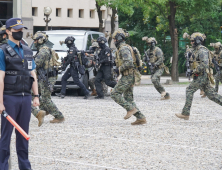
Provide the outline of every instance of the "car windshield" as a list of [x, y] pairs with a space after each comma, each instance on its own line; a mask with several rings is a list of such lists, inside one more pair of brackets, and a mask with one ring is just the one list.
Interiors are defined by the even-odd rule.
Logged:
[[[66, 44], [63, 43], [61, 46], [60, 41], [65, 41], [65, 39], [69, 36], [73, 36], [75, 39], [74, 43], [77, 48], [77, 49], [82, 50], [83, 50], [83, 46], [84, 36], [82, 35], [78, 35], [62, 34], [48, 34], [49, 38], [50, 39], [48, 40], [54, 44], [52, 49], [56, 51], [67, 51], [68, 49], [66, 45]], [[36, 46], [35, 48], [34, 43], [32, 43], [31, 48], [33, 51], [37, 51]]]

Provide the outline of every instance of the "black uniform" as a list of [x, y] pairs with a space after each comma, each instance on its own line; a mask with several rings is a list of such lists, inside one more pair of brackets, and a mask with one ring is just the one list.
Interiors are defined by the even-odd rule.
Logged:
[[[67, 80], [72, 76], [74, 83], [79, 86], [84, 93], [84, 94], [86, 97], [89, 93], [88, 89], [85, 86], [79, 79], [79, 73], [81, 68], [80, 63], [80, 61], [77, 54], [78, 50], [75, 46], [76, 45], [74, 45], [69, 48], [67, 56], [65, 60], [69, 65], [70, 63], [70, 68], [66, 71], [62, 78], [62, 88], [60, 93], [63, 95], [67, 94], [66, 93], [66, 90]], [[85, 62], [86, 61], [82, 60], [82, 63], [85, 64]]]
[[105, 83], [105, 84], [113, 88], [115, 87], [116, 83], [115, 81], [112, 81], [112, 75], [111, 71], [112, 67], [112, 56], [111, 49], [109, 47], [105, 46], [104, 48], [102, 47], [100, 52], [98, 56], [99, 56], [99, 62], [101, 65], [96, 76], [95, 83], [97, 93], [99, 98], [103, 98], [104, 97], [103, 88], [101, 82], [103, 79]]

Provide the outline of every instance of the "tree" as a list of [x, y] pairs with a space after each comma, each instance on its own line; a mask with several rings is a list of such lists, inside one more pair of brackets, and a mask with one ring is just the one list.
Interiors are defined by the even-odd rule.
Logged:
[[104, 5], [104, 1], [102, 0], [96, 0], [96, 7], [99, 20], [99, 32], [103, 32], [103, 25], [102, 12], [100, 8], [102, 8], [100, 7]]
[[[100, 27], [102, 31], [103, 20], [102, 22], [102, 16], [100, 11], [101, 6], [105, 5], [107, 8], [111, 8], [112, 9], [111, 24], [111, 34], [113, 34], [115, 30], [115, 20], [117, 12], [118, 12], [117, 9], [120, 11], [121, 11], [129, 15], [130, 16], [132, 15], [134, 11], [133, 10], [133, 6], [130, 4], [124, 4], [123, 1], [125, 0], [96, 0], [97, 13], [98, 13], [100, 26], [99, 29], [100, 31]], [[112, 38], [113, 37], [109, 37], [108, 44], [109, 42], [109, 46], [111, 44]], [[101, 30], [100, 32], [102, 32]]]
[[179, 80], [178, 67], [178, 33], [181, 28], [180, 27], [179, 28], [181, 16], [183, 20], [184, 16], [191, 16], [195, 14], [199, 15], [200, 16], [204, 16], [205, 13], [210, 11], [214, 11], [217, 7], [219, 0], [157, 0], [125, 0], [125, 3], [129, 3], [138, 1], [138, 2], [141, 6], [143, 8], [144, 14], [148, 19], [150, 17], [149, 16], [153, 10], [154, 9], [158, 9], [159, 13], [159, 17], [160, 16], [166, 20], [171, 38], [171, 43], [173, 50], [173, 58], [171, 72], [171, 77], [173, 81], [177, 81]]

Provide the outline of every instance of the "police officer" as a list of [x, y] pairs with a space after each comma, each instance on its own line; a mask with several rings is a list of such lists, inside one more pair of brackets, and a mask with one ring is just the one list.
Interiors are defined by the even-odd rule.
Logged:
[[95, 83], [97, 94], [98, 96], [94, 98], [99, 99], [104, 99], [104, 95], [103, 91], [102, 82], [103, 78], [106, 85], [111, 87], [114, 88], [116, 84], [116, 81], [113, 81], [112, 78], [112, 66], [113, 68], [112, 61], [112, 55], [111, 50], [110, 48], [106, 46], [107, 41], [105, 37], [99, 37], [97, 40], [101, 49], [101, 50], [98, 55], [99, 57], [99, 61], [97, 65], [99, 68], [98, 72], [96, 76]]
[[[155, 38], [153, 37], [147, 38], [149, 37], [143, 37], [143, 39], [142, 40], [147, 42], [147, 43], [150, 48], [148, 49], [146, 53], [150, 60], [150, 62], [154, 68], [154, 72], [151, 76], [151, 80], [153, 84], [156, 89], [161, 95], [161, 100], [171, 99], [169, 93], [167, 93], [162, 85], [161, 86], [160, 79], [161, 75], [164, 73], [164, 69], [167, 67], [164, 64], [164, 58], [162, 50], [158, 47], [156, 46], [157, 42]], [[145, 63], [147, 59], [148, 58], [145, 58]]]
[[[38, 87], [36, 75], [34, 71], [35, 67], [35, 63], [33, 59], [33, 55], [32, 50], [28, 47], [21, 44], [20, 41], [23, 36], [23, 28], [28, 29], [23, 26], [23, 21], [19, 18], [12, 18], [6, 21], [6, 32], [9, 37], [7, 44], [1, 45], [0, 48], [0, 114], [4, 110], [11, 116], [27, 134], [29, 130], [29, 125], [31, 114], [31, 87], [34, 94], [33, 106], [38, 106], [39, 102]], [[0, 170], [8, 170], [8, 161], [10, 154], [10, 149], [11, 135], [13, 130], [13, 126], [1, 115], [1, 128], [0, 151]], [[31, 165], [28, 158], [28, 142], [16, 129], [16, 145], [19, 167], [20, 170], [31, 170]]]
[[6, 27], [4, 24], [0, 29], [0, 45], [7, 43], [7, 36], [6, 31]]
[[[52, 123], [60, 123], [64, 121], [65, 120], [63, 115], [59, 110], [55, 104], [51, 99], [51, 91], [48, 85], [52, 87], [56, 81], [57, 77], [53, 65], [49, 64], [52, 62], [50, 62], [53, 56], [52, 57], [52, 52], [50, 48], [46, 46], [46, 43], [48, 43], [48, 36], [43, 32], [37, 32], [33, 37], [35, 47], [37, 48], [37, 52], [35, 56], [36, 70], [38, 78], [39, 92], [41, 94], [40, 101], [40, 107], [39, 107], [41, 110], [38, 109], [33, 107], [32, 110], [33, 115], [38, 118], [39, 122], [39, 126], [41, 126], [45, 114], [44, 110], [45, 111], [53, 116], [54, 116], [54, 119], [49, 122]], [[41, 71], [43, 75], [48, 82], [44, 82], [44, 80], [40, 77], [42, 76]]]
[[211, 59], [209, 55], [209, 50], [204, 46], [200, 44], [204, 41], [206, 37], [205, 35], [198, 32], [197, 32], [190, 35], [192, 36], [187, 36], [191, 41], [192, 46], [194, 50], [192, 54], [190, 55], [192, 56], [190, 60], [192, 60], [191, 65], [192, 70], [193, 74], [193, 80], [190, 85], [186, 88], [186, 102], [181, 114], [176, 114], [177, 117], [185, 120], [189, 120], [190, 112], [191, 107], [193, 98], [193, 94], [199, 89], [203, 90], [208, 98], [213, 101], [222, 106], [222, 96], [217, 94], [212, 86], [211, 88], [211, 84], [214, 83], [210, 69]]
[[[95, 55], [96, 57], [99, 53], [101, 49], [99, 47], [98, 42], [97, 44], [96, 40], [92, 40], [92, 46], [90, 46], [89, 51], [92, 54], [85, 53], [85, 54], [88, 58], [89, 60], [88, 65], [89, 63], [88, 67], [96, 67], [95, 66]], [[95, 87], [95, 77], [94, 77], [90, 79], [89, 79], [88, 83], [90, 88], [92, 91], [91, 96], [97, 96], [97, 93]], [[108, 95], [108, 87], [105, 83], [104, 81], [100, 82], [102, 83], [103, 88], [103, 92], [107, 97]], [[93, 73], [94, 71], [94, 76], [96, 76], [97, 72], [95, 68], [94, 68]]]
[[74, 43], [75, 39], [74, 37], [70, 36], [65, 39], [65, 43], [69, 49], [68, 52], [67, 56], [64, 60], [65, 64], [65, 68], [68, 64], [70, 64], [70, 68], [66, 71], [62, 78], [62, 88], [60, 92], [61, 93], [54, 93], [58, 96], [62, 98], [64, 98], [66, 94], [66, 90], [67, 80], [72, 76], [74, 83], [78, 85], [83, 92], [85, 96], [84, 99], [87, 99], [89, 95], [90, 94], [88, 90], [85, 86], [79, 79], [80, 67], [82, 70], [82, 66], [86, 64], [86, 61], [83, 60], [86, 59], [81, 57], [82, 62], [77, 54], [79, 51], [75, 45]]
[[135, 71], [136, 67], [134, 64], [132, 55], [131, 50], [132, 52], [132, 47], [131, 47], [125, 43], [125, 39], [127, 34], [121, 29], [117, 29], [113, 34], [113, 36], [114, 42], [117, 48], [116, 55], [116, 64], [118, 68], [118, 70], [122, 75], [121, 79], [118, 82], [111, 93], [111, 98], [117, 103], [125, 109], [126, 109], [127, 113], [124, 119], [128, 119], [133, 115], [138, 119], [134, 122], [130, 124], [132, 125], [137, 125], [146, 124], [146, 120], [145, 116], [144, 116], [136, 105], [133, 98], [133, 90], [135, 82]]

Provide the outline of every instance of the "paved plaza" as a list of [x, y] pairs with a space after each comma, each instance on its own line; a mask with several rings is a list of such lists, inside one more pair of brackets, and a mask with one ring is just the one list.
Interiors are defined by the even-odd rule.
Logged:
[[[30, 126], [30, 153], [29, 155], [33, 170], [136, 170], [217, 170], [222, 169], [222, 107], [206, 98], [201, 98], [198, 91], [195, 93], [189, 121], [181, 120], [175, 117], [175, 113], [180, 113], [185, 103], [185, 91], [188, 84], [181, 84], [165, 85], [166, 91], [170, 93], [172, 99], [165, 101], [161, 101], [160, 96], [150, 83], [149, 76], [142, 80], [147, 82], [142, 82], [141, 86], [135, 87], [134, 94], [135, 101], [147, 119], [147, 124], [139, 126], [131, 126], [131, 122], [135, 121], [135, 117], [125, 120], [122, 118], [127, 114], [125, 110], [108, 97], [103, 100], [96, 100], [92, 97], [88, 100], [84, 100], [83, 97], [68, 96], [63, 99], [53, 96], [52, 98], [66, 118], [65, 122], [60, 124], [52, 124], [48, 122], [54, 117], [50, 115], [46, 117], [43, 125], [39, 129], [37, 119], [32, 115]], [[15, 143], [15, 135], [13, 134], [11, 145], [12, 151], [12, 170], [18, 170]], [[222, 85], [218, 93], [222, 94]]]

